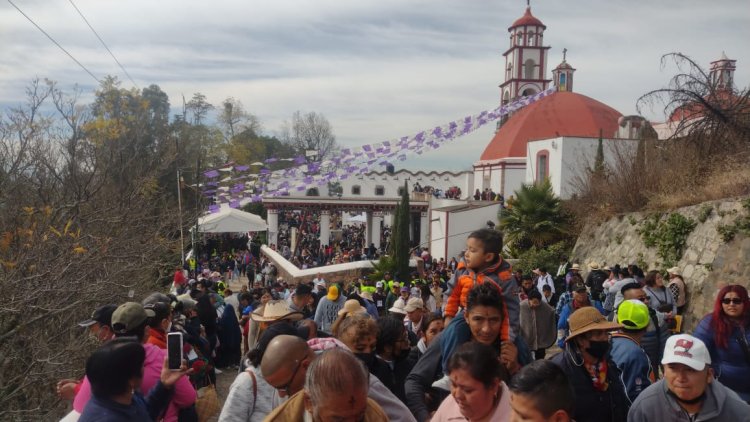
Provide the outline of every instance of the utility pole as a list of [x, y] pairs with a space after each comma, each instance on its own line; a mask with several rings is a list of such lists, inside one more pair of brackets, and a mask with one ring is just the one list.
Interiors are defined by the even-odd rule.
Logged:
[[181, 175], [179, 167], [177, 170], [177, 183], [178, 205], [178, 220], [180, 233], [181, 261], [184, 267], [185, 262], [183, 225], [182, 212], [181, 189]]

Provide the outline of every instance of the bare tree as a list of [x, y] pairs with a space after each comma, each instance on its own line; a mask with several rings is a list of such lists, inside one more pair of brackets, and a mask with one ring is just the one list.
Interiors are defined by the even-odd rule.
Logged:
[[210, 110], [214, 109], [213, 105], [206, 101], [206, 96], [201, 93], [195, 93], [190, 101], [185, 104], [186, 112], [192, 115], [192, 124], [197, 125], [202, 125], [207, 115]]
[[322, 160], [331, 156], [337, 150], [337, 145], [333, 129], [331, 125], [324, 115], [314, 112], [309, 112], [304, 114], [297, 110], [292, 116], [291, 120], [283, 124], [282, 131], [282, 140], [295, 148], [299, 153], [303, 154], [309, 150], [313, 150], [317, 152], [318, 160]]
[[[35, 81], [27, 88], [27, 104], [8, 110], [0, 119], [0, 287], [4, 293], [0, 319], [0, 421], [53, 420], [65, 409], [55, 396], [54, 385], [60, 378], [78, 378], [82, 376], [84, 359], [94, 348], [76, 322], [87, 318], [93, 309], [104, 304], [138, 300], [160, 286], [178, 256], [173, 213], [156, 179], [165, 166], [170, 164], [174, 151], [159, 152], [152, 157], [142, 156], [136, 164], [130, 156], [139, 134], [146, 129], [138, 126], [135, 118], [123, 109], [119, 117], [96, 115], [77, 103], [76, 96], [66, 96], [52, 83]], [[125, 93], [106, 92], [110, 105], [130, 103]], [[139, 174], [129, 173], [127, 168], [139, 164]]]
[[237, 134], [247, 131], [250, 131], [252, 135], [259, 135], [261, 128], [260, 120], [254, 115], [248, 112], [243, 106], [242, 102], [232, 97], [229, 97], [222, 102], [222, 109], [218, 117], [217, 122], [224, 136], [225, 142], [231, 141]]
[[639, 98], [636, 105], [638, 112], [642, 113], [645, 107], [661, 107], [667, 121], [677, 124], [671, 138], [679, 138], [697, 148], [701, 154], [709, 155], [729, 153], [747, 149], [750, 138], [750, 91], [746, 88], [738, 91], [734, 86], [720, 83], [718, 78], [714, 78], [710, 71], [705, 70], [691, 58], [681, 53], [670, 53], [663, 56], [661, 62], [663, 68], [671, 61], [677, 68], [677, 72], [670, 80], [666, 87], [648, 92]]

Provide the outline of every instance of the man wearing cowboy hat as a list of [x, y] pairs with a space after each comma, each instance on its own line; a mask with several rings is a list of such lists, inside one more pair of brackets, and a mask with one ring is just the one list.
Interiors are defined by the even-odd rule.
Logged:
[[574, 390], [577, 404], [573, 417], [578, 422], [592, 422], [607, 421], [620, 422], [626, 420], [629, 405], [620, 372], [610, 358], [610, 332], [620, 328], [619, 324], [608, 321], [596, 308], [588, 306], [577, 309], [568, 319], [570, 332], [565, 341], [563, 352], [550, 359], [564, 371]]

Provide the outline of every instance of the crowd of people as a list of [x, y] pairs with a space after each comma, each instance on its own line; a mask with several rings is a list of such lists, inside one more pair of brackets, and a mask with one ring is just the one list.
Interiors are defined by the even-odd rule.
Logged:
[[[502, 235], [491, 228], [470, 233], [460, 259], [435, 260], [425, 248], [414, 252], [425, 260], [425, 270], [395, 279], [387, 272], [377, 279], [327, 280], [322, 272], [310, 281], [292, 284], [273, 275], [251, 278], [236, 292], [230, 290], [221, 263], [233, 255], [199, 263], [194, 272], [176, 268], [173, 294], [154, 293], [140, 302], [103, 306], [82, 324], [103, 345], [88, 359], [83, 380], [63, 380], [57, 385], [60, 396], [71, 400], [81, 420], [148, 420], [191, 421], [205, 416], [206, 405], [195, 391], [215, 382], [215, 371], [238, 370], [219, 414], [219, 421], [599, 421], [750, 421], [750, 300], [745, 286], [727, 285], [719, 291], [712, 313], [702, 319], [692, 334], [681, 333], [680, 318], [689, 297], [678, 267], [644, 272], [635, 265], [607, 266], [563, 262], [553, 274], [541, 267], [528, 274], [516, 271], [501, 257]], [[183, 332], [185, 344], [183, 367], [170, 371], [165, 369], [165, 339], [168, 332]], [[250, 257], [245, 273], [263, 274], [270, 264]]]
[[459, 186], [451, 186], [446, 189], [430, 186], [422, 186], [418, 182], [413, 185], [413, 192], [420, 193], [425, 193], [434, 196], [435, 198], [462, 199], [462, 192]]
[[[321, 244], [319, 238], [320, 234], [319, 215], [317, 211], [304, 212], [292, 211], [279, 213], [279, 226], [278, 243], [270, 245], [272, 249], [276, 250], [286, 259], [299, 268], [305, 269], [368, 259], [378, 259], [387, 249], [390, 238], [390, 228], [386, 225], [381, 231], [380, 248], [375, 247], [374, 243], [366, 244], [365, 225], [359, 224], [344, 225], [340, 215], [332, 215], [331, 222], [332, 234], [330, 244]], [[292, 244], [292, 230], [296, 230], [296, 244]]]

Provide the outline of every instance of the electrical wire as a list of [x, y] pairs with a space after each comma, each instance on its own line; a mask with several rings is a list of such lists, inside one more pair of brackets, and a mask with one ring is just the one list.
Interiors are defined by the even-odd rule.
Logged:
[[140, 88], [117, 58], [90, 23], [73, 1], [74, 0], [69, 0], [70, 3], [74, 8], [83, 20], [101, 43], [128, 78], [139, 90]]
[[88, 69], [69, 52], [63, 47], [52, 37], [45, 31], [25, 13], [11, 0], [6, 0], [17, 10], [39, 30], [51, 41], [67, 55], [77, 64], [93, 78], [100, 84], [100, 80]]

